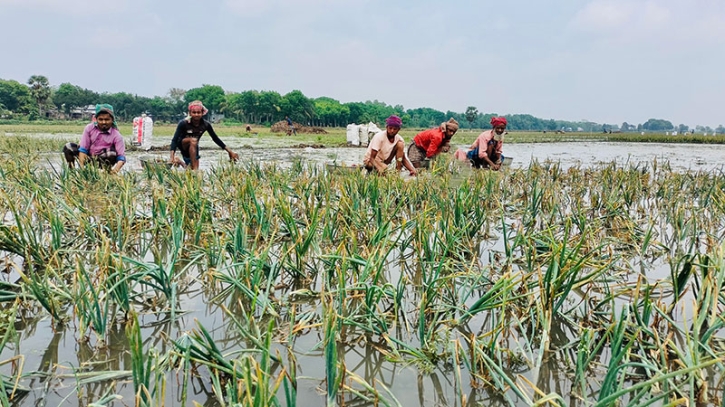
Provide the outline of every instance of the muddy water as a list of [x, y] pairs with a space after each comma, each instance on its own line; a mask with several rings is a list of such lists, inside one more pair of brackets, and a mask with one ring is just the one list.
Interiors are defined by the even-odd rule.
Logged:
[[[542, 162], [547, 161], [555, 162], [565, 168], [575, 166], [590, 167], [615, 162], [619, 165], [630, 164], [650, 167], [655, 161], [660, 164], [668, 163], [676, 171], [719, 171], [723, 169], [722, 161], [725, 156], [725, 145], [680, 144], [666, 143], [623, 143], [601, 142], [559, 142], [557, 143], [534, 143], [504, 144], [504, 155], [513, 157], [512, 168], [520, 168], [528, 166], [532, 161]], [[242, 162], [254, 161], [262, 163], [275, 163], [283, 167], [289, 166], [294, 160], [320, 164], [335, 163], [342, 165], [360, 164], [366, 151], [365, 147], [327, 147], [323, 148], [290, 146], [291, 140], [276, 138], [237, 137], [239, 138], [225, 138], [225, 143], [240, 155]], [[201, 169], [209, 169], [219, 162], [227, 160], [227, 155], [216, 146], [207, 136], [201, 139]], [[163, 151], [166, 144], [155, 143], [151, 152], [129, 151], [126, 170], [138, 170], [142, 167], [137, 157], [149, 155], [160, 159], [168, 159], [168, 152]], [[60, 156], [49, 155], [47, 161], [55, 165], [60, 164]], [[75, 139], [69, 135], [53, 135], [53, 137], [64, 137], [71, 141]], [[464, 144], [451, 149], [466, 148]]]
[[[131, 365], [126, 337], [120, 323], [111, 329], [108, 346], [102, 349], [78, 340], [77, 327], [73, 326], [63, 329], [52, 326], [48, 318], [28, 318], [28, 323], [16, 326], [21, 338], [18, 343], [9, 345], [0, 356], [0, 360], [6, 360], [16, 355], [24, 355], [24, 372], [42, 372], [48, 375], [35, 375], [21, 383], [34, 390], [15, 405], [24, 406], [87, 405], [100, 399], [110, 386], [108, 382], [90, 383], [80, 387], [81, 393], [76, 393], [76, 382], [71, 369], [81, 367], [87, 370], [130, 371]], [[720, 158], [725, 156], [725, 146], [655, 144], [587, 143], [512, 144], [505, 145], [505, 155], [514, 157], [513, 168], [526, 167], [530, 162], [551, 160], [565, 167], [578, 166], [588, 167], [613, 162], [620, 164], [631, 163], [644, 166], [668, 162], [675, 170], [722, 171]], [[377, 350], [367, 347], [350, 346], [344, 348], [346, 367], [370, 382], [376, 381], [388, 388], [404, 406], [442, 406], [457, 405], [459, 397], [453, 378], [455, 372], [449, 367], [440, 367], [428, 374], [421, 374], [413, 367], [388, 363]], [[183, 296], [181, 308], [189, 312], [170, 322], [168, 315], [142, 314], [140, 318], [145, 344], [165, 352], [165, 337], [175, 338], [195, 328], [195, 319], [209, 329], [217, 344], [223, 349], [246, 348], [246, 343], [228, 328], [229, 322], [219, 305], [208, 300], [200, 283], [192, 281]], [[239, 139], [227, 140], [230, 147], [242, 155], [242, 161], [253, 161], [289, 166], [295, 160], [322, 164], [335, 162], [342, 165], [361, 163], [365, 148], [289, 148], [284, 140]], [[323, 405], [324, 397], [320, 391], [324, 386], [325, 369], [321, 350], [317, 346], [321, 339], [315, 330], [297, 338], [292, 350], [301, 369], [299, 373], [298, 405]], [[542, 372], [535, 377], [540, 389], [565, 395], [569, 393], [566, 367], [553, 355]], [[208, 377], [192, 379], [187, 394], [188, 405], [195, 401], [205, 406], [217, 406]], [[460, 390], [472, 405], [508, 405], [501, 397], [469, 387]], [[208, 140], [202, 139], [202, 169], [208, 169], [227, 159], [226, 155]], [[181, 405], [181, 378], [174, 372], [167, 376], [166, 405]], [[124, 172], [141, 170], [140, 155], [152, 155], [164, 159], [169, 154], [162, 151], [130, 152]], [[114, 391], [123, 397], [125, 405], [133, 405], [133, 387], [128, 376], [121, 375]], [[567, 327], [562, 323], [552, 337], [567, 341]], [[60, 165], [60, 155], [47, 155], [47, 162], [54, 166]], [[502, 250], [501, 242], [491, 242], [493, 250]], [[10, 373], [11, 366], [1, 366], [3, 372]], [[533, 380], [535, 376], [530, 372], [523, 375]]]

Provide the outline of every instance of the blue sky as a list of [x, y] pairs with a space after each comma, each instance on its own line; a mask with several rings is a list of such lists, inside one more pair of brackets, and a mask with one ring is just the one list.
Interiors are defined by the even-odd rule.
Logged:
[[0, 78], [24, 81], [32, 74], [45, 74], [54, 86], [67, 81], [99, 92], [125, 91], [147, 96], [165, 95], [171, 87], [187, 89], [205, 84], [221, 85], [226, 91], [273, 90], [283, 94], [297, 88], [309, 97], [329, 96], [342, 102], [376, 100], [408, 108], [425, 107], [462, 112], [471, 104], [483, 112], [531, 114], [543, 118], [638, 124], [652, 117], [692, 126], [725, 124], [725, 108], [719, 103], [725, 95], [725, 0], [591, 0], [513, 1], [253, 0], [116, 0], [107, 3], [87, 0], [0, 0], [4, 55], [0, 67]]

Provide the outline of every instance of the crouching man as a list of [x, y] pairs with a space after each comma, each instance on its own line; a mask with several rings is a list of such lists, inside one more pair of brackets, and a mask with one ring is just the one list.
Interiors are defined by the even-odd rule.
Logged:
[[397, 116], [393, 115], [386, 119], [386, 129], [374, 135], [369, 144], [367, 151], [363, 160], [363, 164], [368, 171], [377, 170], [377, 173], [382, 175], [387, 169], [389, 164], [395, 159], [396, 163], [396, 171], [400, 171], [404, 165], [412, 177], [418, 173], [405, 155], [405, 143], [402, 137], [398, 133], [402, 125], [402, 120]]
[[81, 137], [80, 144], [69, 143], [64, 146], [63, 153], [66, 161], [72, 169], [78, 161], [80, 166], [84, 166], [89, 160], [114, 174], [119, 172], [126, 161], [124, 140], [117, 127], [112, 106], [107, 104], [97, 104], [95, 110], [95, 120], [86, 126]]

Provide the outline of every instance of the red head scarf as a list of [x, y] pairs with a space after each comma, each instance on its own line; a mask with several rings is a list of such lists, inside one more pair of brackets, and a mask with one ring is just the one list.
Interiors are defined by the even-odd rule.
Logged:
[[507, 121], [505, 117], [493, 117], [490, 122], [492, 126], [492, 127], [505, 126], [503, 127], [507, 126]]
[[[204, 106], [202, 102], [198, 100], [197, 100], [190, 102], [188, 105], [188, 112], [190, 113], [192, 108], [195, 107], [200, 107], [202, 110], [202, 115], [206, 115], [208, 113], [208, 109]], [[187, 122], [191, 120], [191, 116], [189, 113], [186, 118]]]

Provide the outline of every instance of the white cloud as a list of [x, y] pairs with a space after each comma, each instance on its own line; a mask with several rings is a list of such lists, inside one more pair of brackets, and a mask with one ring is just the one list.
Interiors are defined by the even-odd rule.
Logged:
[[255, 17], [261, 15], [271, 8], [273, 1], [267, 0], [226, 0], [225, 3], [230, 10], [236, 14], [243, 17]]
[[615, 33], [623, 30], [627, 33], [649, 30], [667, 29], [668, 25], [674, 22], [673, 11], [678, 6], [674, 5], [665, 5], [652, 1], [615, 0], [611, 1], [601, 0], [596, 0], [589, 3], [575, 15], [571, 25], [578, 30], [597, 33]]
[[[37, 12], [49, 12], [70, 15], [86, 15], [97, 14], [100, 8], [104, 8], [109, 7], [96, 1], [86, 0], [68, 0], [64, 1], [50, 0], [0, 0], [0, 10], [11, 9], [16, 9]], [[127, 0], [118, 0], [113, 2], [113, 8], [114, 12], [122, 11], [127, 9]]]
[[[349, 6], [346, 1], [345, 3], [333, 0], [237, 0], [225, 0], [225, 4], [228, 9], [239, 16], [249, 18], [258, 17], [262, 15], [274, 13], [287, 15], [301, 13], [314, 15], [319, 14], [325, 10], [324, 7], [338, 5], [342, 7]], [[355, 3], [351, 1], [348, 3]]]
[[717, 2], [710, 0], [683, 1], [679, 0], [593, 0], [578, 11], [570, 22], [569, 27], [573, 32], [577, 42], [581, 41], [577, 34], [585, 33], [591, 36], [587, 38], [596, 41], [593, 45], [615, 46], [622, 51], [629, 49], [656, 50], [661, 55], [665, 56], [686, 48], [706, 50], [714, 45], [725, 43], [725, 2]]
[[613, 31], [632, 23], [635, 12], [635, 7], [627, 2], [617, 1], [595, 1], [588, 4], [576, 14], [572, 22], [572, 26], [577, 29], [585, 31]]

